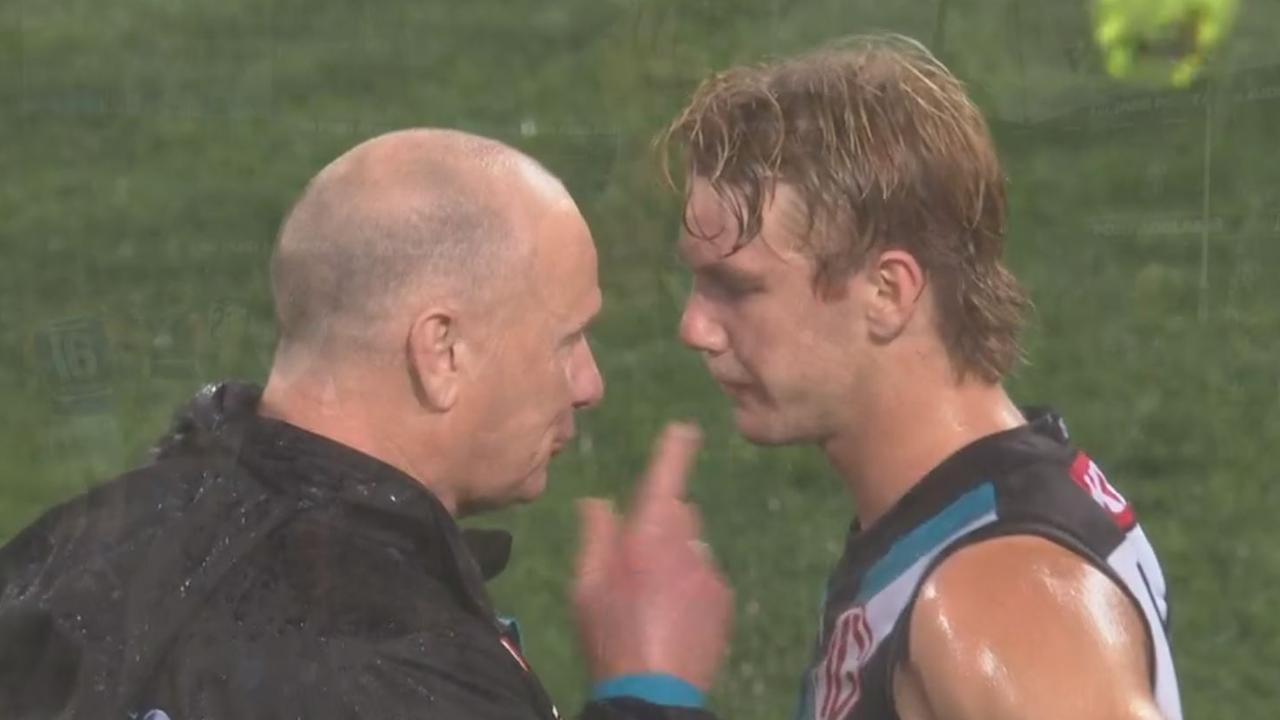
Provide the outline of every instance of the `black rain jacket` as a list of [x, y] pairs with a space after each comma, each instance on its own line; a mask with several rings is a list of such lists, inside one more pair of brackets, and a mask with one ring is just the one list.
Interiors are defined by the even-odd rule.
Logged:
[[[403, 473], [371, 457], [283, 422], [256, 415], [259, 387], [226, 383], [205, 387], [177, 417], [171, 431], [157, 444], [152, 462], [55, 508], [0, 549], [0, 717], [10, 720], [63, 718], [204, 720], [301, 719], [554, 720], [558, 713], [505, 624], [496, 617], [483, 583], [505, 566], [512, 541], [505, 532], [461, 530], [435, 497]], [[583, 720], [707, 720], [711, 714], [624, 698], [591, 703], [582, 711]]]

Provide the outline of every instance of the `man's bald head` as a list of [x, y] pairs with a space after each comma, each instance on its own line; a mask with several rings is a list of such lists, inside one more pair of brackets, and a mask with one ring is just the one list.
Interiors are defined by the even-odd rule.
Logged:
[[533, 159], [499, 142], [456, 131], [417, 129], [391, 132], [360, 144], [325, 167], [308, 185], [281, 227], [271, 265], [271, 278], [282, 352], [300, 348], [310, 352], [352, 348], [353, 343], [369, 342], [378, 326], [418, 300], [432, 299], [460, 303], [490, 302], [497, 292], [512, 285], [513, 272], [530, 249], [521, 229], [529, 215], [550, 204], [572, 202], [562, 184]]
[[602, 306], [597, 255], [589, 227], [561, 183], [530, 158], [498, 142], [447, 130], [408, 130], [381, 136], [354, 148], [313, 178], [283, 224], [272, 264], [272, 279], [281, 339], [258, 411], [330, 438], [394, 466], [428, 487], [450, 511], [462, 514], [534, 498], [543, 491], [549, 459], [573, 437], [575, 411], [594, 405], [603, 397], [604, 385], [585, 331]]

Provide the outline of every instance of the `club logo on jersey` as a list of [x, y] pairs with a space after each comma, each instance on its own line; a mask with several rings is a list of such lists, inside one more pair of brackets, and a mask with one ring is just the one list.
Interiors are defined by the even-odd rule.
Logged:
[[1127, 531], [1135, 525], [1135, 516], [1132, 508], [1125, 499], [1109, 482], [1098, 466], [1083, 453], [1079, 453], [1071, 466], [1070, 473], [1073, 480], [1093, 498], [1111, 517], [1114, 523], [1122, 530]]
[[814, 670], [814, 720], [842, 720], [856, 703], [861, 694], [860, 671], [870, 655], [874, 644], [871, 630], [866, 618], [865, 608], [859, 606], [845, 612], [835, 621], [824, 659]]

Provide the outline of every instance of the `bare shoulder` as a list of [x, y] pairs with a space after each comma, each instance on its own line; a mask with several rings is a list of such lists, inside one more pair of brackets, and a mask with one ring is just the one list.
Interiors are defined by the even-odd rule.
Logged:
[[1133, 602], [1107, 575], [1070, 551], [1046, 539], [1032, 536], [1011, 536], [984, 541], [956, 552], [939, 566], [923, 584], [910, 620], [909, 659], [899, 670], [894, 689], [905, 707], [931, 708], [924, 717], [961, 719], [1113, 717], [1117, 718], [1159, 718], [1151, 693], [1146, 628]]

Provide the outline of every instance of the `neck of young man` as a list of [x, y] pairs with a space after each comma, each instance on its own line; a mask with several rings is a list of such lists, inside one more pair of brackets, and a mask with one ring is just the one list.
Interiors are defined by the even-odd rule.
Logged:
[[873, 399], [870, 408], [824, 444], [823, 449], [829, 461], [841, 476], [853, 503], [861, 527], [870, 528], [931, 471], [956, 452], [981, 438], [1025, 424], [1025, 420], [1000, 384], [969, 380], [932, 383], [911, 382], [897, 384], [899, 391]]

